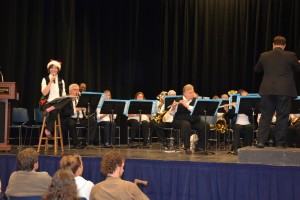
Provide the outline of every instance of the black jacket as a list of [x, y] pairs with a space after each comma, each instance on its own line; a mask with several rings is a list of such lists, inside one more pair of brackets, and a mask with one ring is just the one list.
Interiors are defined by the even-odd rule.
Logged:
[[294, 80], [294, 73], [293, 75], [294, 70], [300, 71], [300, 64], [294, 52], [285, 51], [280, 48], [274, 48], [273, 50], [266, 52], [262, 53], [257, 63], [254, 68], [254, 72], [264, 72], [263, 80], [262, 81], [259, 92], [260, 95], [284, 95], [293, 97], [297, 97], [297, 92]]

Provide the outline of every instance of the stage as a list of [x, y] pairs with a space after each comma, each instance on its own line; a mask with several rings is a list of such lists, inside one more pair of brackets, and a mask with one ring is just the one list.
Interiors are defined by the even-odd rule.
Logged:
[[[132, 181], [136, 178], [148, 181], [148, 186], [139, 186], [150, 199], [164, 200], [165, 199], [204, 199], [227, 200], [268, 199], [300, 199], [299, 188], [300, 190], [300, 165], [293, 163], [291, 167], [285, 162], [270, 163], [258, 164], [261, 160], [249, 159], [252, 155], [254, 158], [263, 155], [268, 158], [268, 152], [271, 154], [284, 154], [286, 158], [290, 155], [300, 155], [300, 149], [289, 149], [281, 150], [274, 148], [266, 148], [262, 150], [255, 147], [240, 148], [238, 156], [227, 154], [228, 150], [222, 149], [211, 149], [207, 155], [202, 152], [195, 154], [187, 155], [184, 150], [177, 152], [172, 151], [168, 152], [160, 150], [160, 143], [153, 143], [150, 149], [130, 149], [126, 145], [116, 146], [113, 150], [122, 152], [126, 156], [125, 171], [122, 179]], [[53, 148], [49, 148], [48, 152], [41, 151], [39, 159], [39, 171], [47, 171], [51, 176], [59, 167], [59, 161], [62, 155], [75, 154], [79, 154], [83, 157], [84, 169], [83, 177], [96, 183], [104, 179], [100, 172], [100, 161], [104, 153], [111, 149], [101, 148], [95, 146], [91, 146], [81, 150], [74, 150], [66, 148], [62, 154], [59, 148], [57, 156], [53, 152]], [[16, 156], [18, 150], [15, 145], [11, 152], [0, 152], [0, 175], [3, 190], [6, 188], [9, 177], [12, 172], [16, 170]], [[241, 163], [246, 160], [241, 155], [247, 155], [246, 163]]]

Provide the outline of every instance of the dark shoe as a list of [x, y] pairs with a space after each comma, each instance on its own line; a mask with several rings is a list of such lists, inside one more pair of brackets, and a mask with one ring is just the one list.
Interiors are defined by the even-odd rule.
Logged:
[[195, 148], [195, 150], [193, 151], [197, 152], [204, 151], [204, 149], [200, 148]]
[[264, 148], [266, 146], [262, 143], [259, 143], [257, 146], [257, 148]]
[[139, 146], [133, 143], [131, 143], [129, 144], [130, 148], [137, 148]]
[[174, 146], [175, 152], [180, 152], [180, 149], [178, 145], [176, 145]]
[[192, 151], [190, 149], [186, 149], [186, 154], [192, 154]]
[[143, 148], [150, 148], [149, 144], [148, 143], [144, 143], [143, 146]]
[[231, 151], [226, 154], [237, 155], [238, 155], [238, 153], [236, 149], [235, 151]]
[[111, 148], [111, 146], [106, 144], [105, 146], [104, 144], [104, 148]]
[[166, 150], [164, 151], [169, 150], [168, 146], [167, 145], [163, 145], [162, 148], [162, 150]]

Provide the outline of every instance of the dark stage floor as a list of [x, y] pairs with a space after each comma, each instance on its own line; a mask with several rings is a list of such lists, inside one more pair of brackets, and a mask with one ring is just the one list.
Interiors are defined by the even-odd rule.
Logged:
[[[115, 146], [114, 150], [120, 151], [125, 155], [127, 159], [140, 159], [153, 160], [180, 161], [203, 162], [208, 162], [231, 163], [238, 163], [238, 157], [235, 155], [227, 154], [228, 150], [221, 149], [215, 150], [208, 150], [208, 156], [204, 152], [194, 153], [189, 155], [185, 153], [185, 152], [182, 148], [180, 152], [170, 151], [166, 151], [160, 150], [160, 143], [153, 143], [149, 149], [142, 148], [138, 149], [128, 148], [128, 145]], [[104, 153], [110, 150], [106, 148], [95, 146], [90, 146], [84, 149], [78, 149], [80, 150], [73, 149], [69, 149], [67, 145], [62, 153], [59, 147], [58, 153], [54, 155], [54, 148], [50, 146], [48, 152], [44, 152], [44, 148], [42, 146], [40, 154], [42, 155], [57, 156], [72, 154], [79, 154], [84, 157], [102, 157]], [[0, 154], [17, 154], [19, 150], [17, 146], [13, 146], [12, 150], [8, 152], [1, 152]], [[22, 149], [29, 147], [27, 146], [23, 146]], [[33, 148], [37, 149], [37, 146], [33, 146]], [[210, 153], [213, 152], [214, 154]]]

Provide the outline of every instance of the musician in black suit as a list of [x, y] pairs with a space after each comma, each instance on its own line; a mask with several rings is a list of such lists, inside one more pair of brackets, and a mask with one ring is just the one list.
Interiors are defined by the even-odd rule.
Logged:
[[254, 72], [264, 72], [264, 74], [259, 93], [261, 95], [260, 110], [262, 114], [259, 125], [257, 137], [258, 137], [258, 148], [263, 148], [265, 143], [267, 140], [273, 114], [276, 110], [277, 116], [277, 120], [275, 128], [275, 140], [277, 148], [286, 148], [286, 133], [288, 124], [288, 120], [291, 107], [291, 102], [292, 98], [297, 96], [296, 86], [293, 78], [294, 74], [294, 70], [300, 71], [300, 65], [295, 53], [293, 52], [284, 51], [286, 44], [286, 39], [281, 36], [276, 36], [273, 41], [273, 50], [261, 54], [259, 59], [254, 68]]
[[195, 130], [197, 131], [199, 140], [197, 145], [195, 151], [199, 151], [200, 149], [204, 149], [205, 145], [205, 128], [208, 132], [210, 129], [210, 125], [201, 120], [199, 116], [191, 116], [191, 111], [195, 102], [194, 95], [194, 87], [190, 84], [188, 84], [183, 87], [183, 97], [173, 102], [171, 109], [171, 114], [175, 115], [174, 116], [173, 123], [173, 128], [178, 129], [180, 129], [182, 135], [184, 139], [184, 145], [186, 149], [186, 154], [191, 154], [190, 145], [190, 140], [191, 130]]

